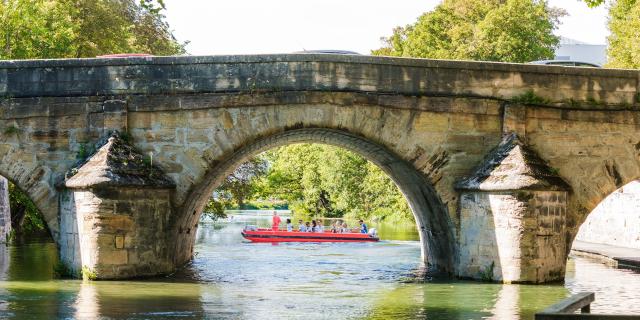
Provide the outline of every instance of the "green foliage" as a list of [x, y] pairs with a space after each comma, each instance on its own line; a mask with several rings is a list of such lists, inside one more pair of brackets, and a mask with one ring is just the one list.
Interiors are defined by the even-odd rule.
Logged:
[[271, 163], [270, 169], [266, 175], [259, 180], [259, 197], [268, 198], [285, 199], [290, 202], [290, 207], [297, 214], [331, 217], [342, 217], [370, 219], [388, 219], [400, 221], [413, 221], [413, 216], [402, 194], [389, 177], [376, 166], [357, 154], [338, 147], [316, 144], [297, 144], [287, 146], [268, 152], [266, 156]]
[[4, 133], [6, 135], [11, 135], [16, 134], [20, 131], [19, 130], [17, 127], [13, 126], [7, 126], [9, 127], [5, 128]]
[[177, 43], [161, 13], [164, 8], [163, 1], [142, 0], [138, 2], [133, 0], [5, 0], [0, 3], [0, 55], [0, 59], [57, 58], [92, 57], [112, 53], [135, 52], [163, 55], [168, 55], [184, 53], [184, 44]]
[[594, 8], [599, 6], [605, 3], [605, 0], [583, 0], [590, 8]]
[[491, 264], [480, 273], [480, 278], [482, 281], [491, 282], [494, 280], [493, 277], [494, 270], [495, 266], [495, 262], [493, 261], [492, 260]]
[[83, 280], [95, 280], [97, 279], [97, 275], [94, 270], [86, 266], [83, 266], [81, 270], [81, 272]]
[[214, 192], [213, 196], [207, 204], [204, 210], [204, 215], [209, 217], [214, 220], [226, 217], [224, 210], [231, 208], [247, 209], [245, 203], [255, 195], [258, 191], [257, 179], [266, 174], [268, 167], [268, 161], [262, 156], [258, 156], [242, 164], [228, 176], [218, 188]]
[[608, 62], [606, 66], [616, 68], [632, 68], [636, 69], [640, 68], [640, 31], [640, 1], [636, 0], [614, 0], [609, 11], [609, 21], [608, 25], [611, 33], [608, 38], [608, 46], [607, 50], [608, 56]]
[[511, 101], [515, 103], [525, 104], [538, 105], [545, 105], [550, 104], [549, 100], [539, 96], [535, 94], [534, 90], [529, 90], [524, 93], [518, 96], [512, 98]]
[[223, 216], [225, 209], [291, 209], [297, 218], [308, 219], [312, 216], [335, 217], [343, 217], [355, 219], [379, 220], [386, 219], [398, 222], [413, 222], [413, 216], [402, 194], [390, 178], [375, 165], [359, 155], [341, 148], [318, 144], [293, 144], [266, 152], [242, 165], [218, 188], [214, 191], [214, 195], [205, 208], [205, 215], [214, 219]]
[[13, 183], [9, 183], [9, 193], [11, 217], [13, 226], [17, 233], [22, 234], [41, 233], [47, 230], [46, 224], [42, 215], [28, 195], [21, 190]]
[[391, 36], [383, 39], [385, 46], [371, 53], [378, 55], [448, 59], [520, 62], [552, 58], [559, 39], [553, 32], [557, 27], [559, 17], [565, 14], [562, 10], [549, 7], [545, 0], [445, 0], [432, 11], [424, 13], [415, 24], [395, 28]]

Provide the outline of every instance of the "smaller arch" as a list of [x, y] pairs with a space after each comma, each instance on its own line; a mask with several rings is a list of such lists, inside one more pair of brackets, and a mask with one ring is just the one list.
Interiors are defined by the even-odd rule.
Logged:
[[600, 201], [596, 207], [583, 217], [582, 221], [578, 225], [572, 243], [576, 241], [580, 241], [640, 249], [640, 213], [637, 212], [640, 207], [640, 179], [635, 179], [626, 183], [614, 191], [610, 193]]
[[[180, 237], [181, 232], [196, 224], [207, 201], [215, 188], [242, 163], [262, 152], [285, 145], [299, 143], [320, 143], [340, 147], [359, 154], [381, 168], [397, 185], [407, 201], [416, 221], [420, 237], [422, 258], [429, 267], [431, 272], [452, 275], [454, 271], [455, 244], [454, 239], [454, 228], [447, 210], [434, 188], [426, 178], [417, 169], [387, 148], [364, 137], [340, 130], [323, 128], [303, 128], [281, 132], [259, 139], [247, 144], [210, 169], [201, 183], [193, 188], [179, 212], [177, 227], [180, 241], [195, 241], [194, 235]], [[176, 243], [177, 253], [188, 248], [192, 248], [193, 244]]]

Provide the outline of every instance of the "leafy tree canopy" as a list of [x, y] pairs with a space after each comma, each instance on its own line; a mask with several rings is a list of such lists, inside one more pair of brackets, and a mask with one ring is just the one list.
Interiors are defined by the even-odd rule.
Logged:
[[445, 0], [434, 9], [420, 16], [417, 22], [408, 26], [395, 28], [391, 36], [383, 39], [384, 47], [373, 51], [372, 54], [381, 55], [446, 59], [477, 60], [515, 62], [523, 62], [551, 58], [560, 39], [552, 33], [557, 27], [560, 17], [565, 14], [562, 10], [549, 7], [545, 0]]
[[137, 1], [133, 0], [5, 0], [0, 3], [0, 59], [59, 58], [92, 57], [105, 54], [134, 52], [161, 55], [168, 55], [184, 53], [184, 45], [177, 42], [172, 33], [161, 12], [164, 8], [164, 1], [144, 0]]
[[636, 0], [615, 0], [612, 4], [609, 10], [609, 21], [608, 25], [611, 33], [608, 38], [608, 61], [607, 66], [617, 68], [640, 68], [640, 1]]
[[[252, 190], [243, 198], [286, 200], [297, 213], [316, 215], [327, 217], [343, 217], [373, 219], [386, 219], [408, 221], [413, 221], [413, 216], [402, 194], [390, 178], [379, 168], [359, 155], [341, 148], [318, 144], [294, 144], [269, 151], [258, 158], [268, 162], [267, 166], [259, 165], [267, 170], [253, 170], [252, 179], [232, 179], [247, 186], [237, 189]], [[222, 200], [232, 204], [237, 204], [237, 196], [229, 193], [228, 180], [213, 193], [216, 204], [211, 203], [210, 209], [220, 208]], [[256, 159], [243, 165], [229, 177], [235, 177], [245, 166], [254, 167]]]

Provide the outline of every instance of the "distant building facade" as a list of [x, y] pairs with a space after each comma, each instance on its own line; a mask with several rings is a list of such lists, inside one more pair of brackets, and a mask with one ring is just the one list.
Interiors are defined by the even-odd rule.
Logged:
[[606, 54], [606, 45], [598, 45], [590, 44], [567, 38], [561, 37], [559, 46], [555, 52], [555, 60], [568, 60], [586, 62], [595, 63], [603, 66], [607, 61]]

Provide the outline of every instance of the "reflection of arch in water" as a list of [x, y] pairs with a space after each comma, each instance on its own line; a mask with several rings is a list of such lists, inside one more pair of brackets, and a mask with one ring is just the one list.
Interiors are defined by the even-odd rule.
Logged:
[[575, 240], [581, 241], [606, 244], [626, 247], [640, 249], [640, 181], [636, 180], [629, 183], [616, 190], [604, 199], [598, 205], [587, 217], [580, 227]]
[[[321, 143], [341, 147], [359, 154], [380, 167], [396, 184], [404, 195], [415, 217], [421, 241], [423, 259], [436, 269], [448, 273], [453, 273], [453, 262], [455, 254], [455, 246], [453, 232], [453, 227], [446, 209], [432, 185], [427, 180], [419, 171], [388, 149], [376, 143], [355, 134], [333, 129], [313, 128], [284, 131], [248, 144], [217, 165], [209, 171], [203, 182], [194, 188], [184, 205], [182, 218], [177, 225], [185, 229], [196, 224], [201, 215], [187, 213], [200, 213], [214, 189], [222, 183], [223, 179], [241, 164], [259, 153], [281, 146], [298, 143]], [[192, 251], [195, 233], [191, 233], [176, 244], [180, 246], [176, 252], [184, 255], [181, 260], [186, 262], [190, 257]]]

